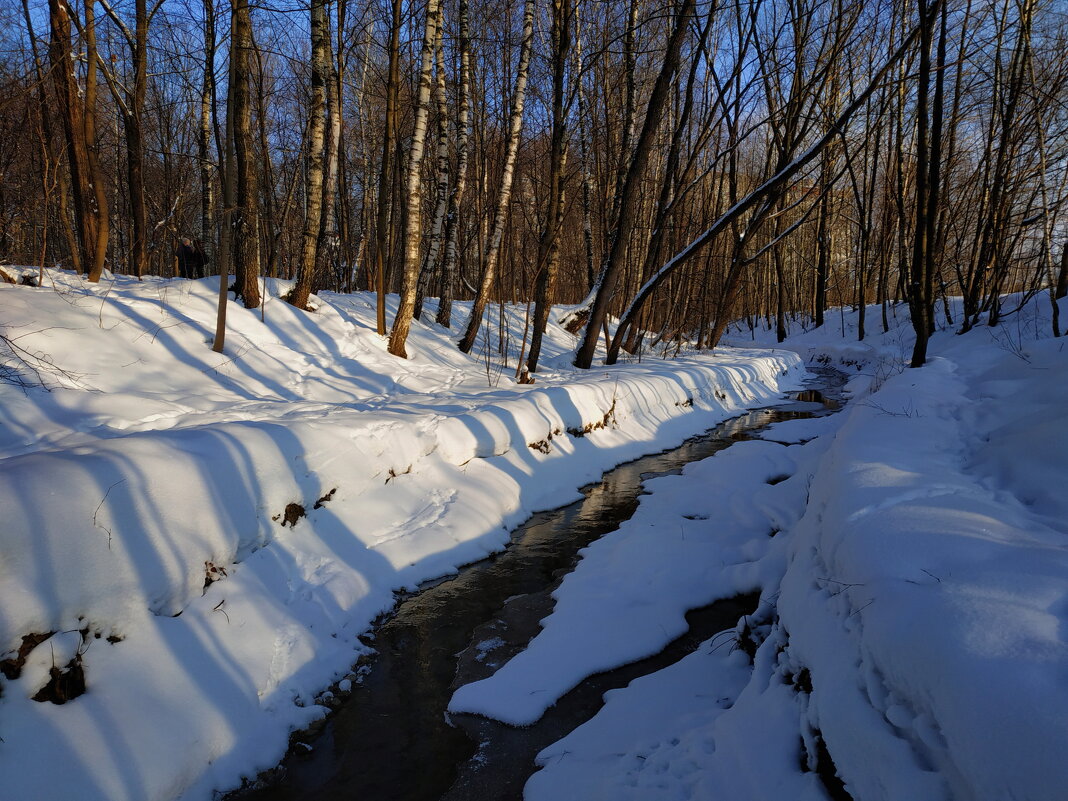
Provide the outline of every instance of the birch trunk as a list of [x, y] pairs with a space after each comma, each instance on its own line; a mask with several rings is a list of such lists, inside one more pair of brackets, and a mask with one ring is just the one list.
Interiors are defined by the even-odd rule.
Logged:
[[457, 171], [447, 210], [445, 240], [445, 255], [442, 274], [442, 285], [436, 322], [446, 327], [451, 325], [452, 304], [456, 289], [456, 271], [460, 205], [464, 194], [469, 157], [470, 121], [470, 46], [468, 0], [459, 0], [459, 18], [460, 74], [458, 103], [459, 109], [457, 139]]
[[328, 270], [339, 250], [339, 242], [335, 209], [338, 198], [342, 141], [343, 103], [343, 77], [345, 73], [345, 53], [343, 41], [345, 26], [346, 0], [339, 0], [337, 11], [336, 51], [332, 52], [328, 39], [328, 60], [331, 65], [327, 90], [327, 114], [329, 126], [327, 135], [322, 208], [316, 271], [317, 280], [324, 283]]
[[522, 41], [507, 143], [499, 197], [486, 252], [483, 260], [480, 283], [465, 333], [458, 348], [465, 353], [470, 353], [474, 345], [496, 273], [496, 267], [510, 199], [517, 152], [522, 131], [523, 113], [533, 38], [535, 0], [525, 0]]
[[446, 89], [442, 37], [439, 36], [436, 51], [436, 69], [435, 102], [437, 110], [437, 176], [435, 209], [433, 214], [427, 253], [419, 276], [417, 297], [413, 317], [418, 320], [422, 314], [423, 298], [426, 288], [435, 275], [442, 246], [444, 220], [449, 197], [448, 189], [449, 171], [448, 122], [446, 99]]
[[434, 55], [440, 35], [440, 0], [428, 0], [422, 51], [417, 105], [407, 180], [407, 217], [402, 245], [403, 261], [400, 303], [389, 340], [388, 351], [395, 356], [407, 358], [405, 346], [414, 310], [419, 273], [422, 226], [422, 190], [421, 171], [425, 148], [426, 132], [430, 101]]
[[301, 255], [295, 286], [286, 298], [289, 303], [298, 308], [306, 310], [315, 268], [322, 213], [324, 161], [326, 90], [330, 68], [329, 60], [330, 28], [324, 0], [312, 0], [310, 11], [312, 72], [309, 127], [308, 170], [306, 189], [306, 211], [303, 229]]

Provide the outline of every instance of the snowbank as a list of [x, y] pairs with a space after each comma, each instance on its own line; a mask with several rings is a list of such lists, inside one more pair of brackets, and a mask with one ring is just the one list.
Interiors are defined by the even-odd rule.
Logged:
[[[900, 327], [859, 347], [826, 330], [799, 334], [785, 345], [822, 363], [835, 362], [856, 372], [854, 402], [837, 418], [781, 423], [765, 435], [779, 480], [769, 486], [757, 443], [743, 443], [689, 468], [681, 477], [652, 481], [632, 521], [591, 547], [557, 592], [558, 606], [530, 647], [485, 681], [459, 688], [452, 707], [529, 724], [567, 688], [588, 674], [656, 647], [651, 632], [660, 624], [672, 633], [683, 610], [753, 586], [763, 590], [757, 613], [677, 664], [607, 695], [605, 707], [592, 720], [543, 752], [525, 793], [527, 800], [574, 798], [688, 799], [713, 797], [819, 799], [833, 786], [865, 801], [911, 799], [1061, 799], [1068, 784], [1068, 684], [1068, 501], [1062, 492], [1068, 477], [1068, 415], [1065, 411], [1066, 342], [1048, 337], [1048, 301], [1042, 297], [995, 329], [981, 327], [960, 338], [945, 330], [932, 340], [933, 360], [921, 370], [906, 370], [894, 353], [907, 353], [908, 332]], [[705, 596], [691, 594], [692, 557], [702, 547]], [[783, 529], [771, 539], [755, 536], [770, 526]], [[755, 648], [751, 667], [741, 646]]]
[[[95, 287], [53, 272], [51, 289], [0, 286], [4, 333], [35, 360], [52, 391], [0, 386], [0, 657], [11, 657], [0, 700], [0, 766], [4, 794], [13, 798], [204, 799], [278, 762], [290, 732], [325, 714], [315, 697], [367, 650], [358, 637], [394, 602], [394, 591], [449, 572], [506, 545], [509, 529], [535, 510], [558, 506], [611, 465], [666, 447], [800, 383], [805, 368], [794, 353], [742, 351], [668, 362], [657, 360], [576, 374], [562, 366], [575, 340], [553, 324], [546, 346], [546, 368], [534, 386], [514, 386], [488, 340], [479, 358], [458, 353], [444, 328], [415, 326], [406, 362], [389, 357], [374, 330], [374, 309], [368, 296], [325, 296], [315, 315], [298, 312], [276, 299], [287, 287], [271, 281], [265, 315], [230, 304], [227, 354], [210, 351], [215, 281], [115, 280]], [[512, 349], [522, 338], [522, 309], [505, 309]]]

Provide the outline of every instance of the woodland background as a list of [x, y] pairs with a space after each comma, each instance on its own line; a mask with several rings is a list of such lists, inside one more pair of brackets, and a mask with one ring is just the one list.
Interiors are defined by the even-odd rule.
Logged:
[[[781, 340], [790, 318], [820, 327], [831, 307], [907, 302], [918, 337], [913, 364], [923, 362], [941, 303], [951, 322], [963, 329], [1002, 318], [1001, 297], [1048, 290], [1051, 298], [1068, 292], [1068, 7], [1061, 0], [9, 0], [0, 7], [0, 261], [74, 268], [97, 282], [105, 270], [136, 275], [174, 275], [176, 245], [194, 238], [207, 256], [209, 270], [249, 308], [262, 303], [262, 277], [295, 280], [287, 300], [309, 308], [309, 292], [372, 289], [379, 293], [378, 328], [398, 356], [425, 297], [440, 297], [435, 319], [452, 326], [452, 299], [476, 299], [460, 348], [470, 351], [489, 303], [528, 304], [527, 371], [536, 372], [541, 337], [552, 303], [578, 304], [565, 321], [579, 334], [576, 365], [589, 367], [602, 333], [611, 360], [654, 339], [714, 347], [733, 319], [777, 329]], [[384, 293], [400, 292], [400, 311], [386, 320]], [[964, 296], [963, 311], [952, 321], [948, 296]], [[224, 347], [225, 303], [221, 303], [216, 349]]]

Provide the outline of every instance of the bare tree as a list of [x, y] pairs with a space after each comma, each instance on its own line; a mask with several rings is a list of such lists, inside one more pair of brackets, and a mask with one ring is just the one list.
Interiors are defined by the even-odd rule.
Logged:
[[109, 236], [109, 219], [106, 186], [99, 159], [96, 129], [97, 81], [97, 53], [95, 20], [92, 2], [85, 4], [84, 23], [79, 26], [85, 41], [86, 59], [84, 83], [79, 84], [72, 55], [72, 20], [66, 0], [49, 0], [50, 22], [49, 55], [53, 82], [58, 100], [66, 142], [66, 159], [70, 173], [80, 250], [79, 260], [90, 282], [99, 282], [103, 272]]
[[247, 308], [257, 308], [261, 301], [258, 281], [260, 253], [259, 230], [259, 209], [257, 189], [258, 174], [253, 146], [251, 119], [251, 60], [253, 53], [251, 12], [248, 0], [231, 0], [232, 18], [231, 40], [232, 82], [229, 88], [230, 103], [228, 116], [233, 115], [232, 135], [236, 184], [233, 202], [232, 223], [234, 234], [234, 256], [236, 272], [235, 292]]
[[634, 148], [620, 194], [620, 199], [609, 251], [603, 266], [582, 341], [578, 349], [574, 362], [580, 368], [590, 368], [602, 326], [607, 318], [609, 304], [614, 295], [619, 274], [622, 268], [627, 236], [635, 220], [640, 185], [668, 99], [671, 82], [678, 67], [683, 40], [687, 37], [696, 0], [681, 0], [667, 45], [663, 61], [649, 100], [642, 129]]
[[529, 376], [537, 370], [543, 338], [554, 298], [559, 257], [559, 236], [564, 210], [564, 188], [568, 130], [566, 121], [565, 92], [566, 69], [571, 45], [571, 24], [574, 11], [571, 0], [552, 0], [552, 125], [549, 162], [549, 199], [543, 232], [539, 240], [535, 297], [535, 309], [530, 348], [525, 368], [519, 379], [524, 383], [532, 381]]
[[474, 346], [496, 276], [496, 271], [512, 188], [516, 158], [522, 131], [524, 105], [533, 40], [535, 0], [525, 0], [522, 40], [503, 166], [497, 205], [485, 253], [482, 260], [480, 280], [465, 333], [458, 346], [461, 351], [469, 353]]
[[106, 0], [99, 0], [106, 13], [118, 28], [129, 46], [133, 73], [131, 82], [124, 82], [101, 60], [101, 68], [122, 115], [126, 146], [128, 193], [132, 230], [129, 264], [130, 272], [140, 277], [147, 267], [148, 237], [145, 196], [143, 128], [142, 123], [147, 85], [148, 43], [148, 29], [152, 14], [161, 6], [158, 2], [150, 15], [145, 0], [135, 0], [135, 19], [132, 31]]
[[460, 69], [458, 93], [457, 146], [457, 166], [455, 178], [448, 202], [445, 225], [445, 245], [440, 296], [436, 322], [448, 328], [451, 324], [452, 304], [456, 289], [457, 244], [460, 224], [460, 210], [466, 187], [469, 156], [470, 126], [470, 83], [471, 61], [468, 0], [459, 0], [459, 47]]
[[306, 209], [300, 261], [295, 285], [286, 298], [288, 302], [300, 309], [306, 309], [316, 268], [322, 213], [326, 118], [326, 99], [330, 69], [330, 29], [325, 0], [312, 0], [310, 8], [311, 58], [312, 74], [308, 132], [308, 166], [305, 196]]
[[[787, 183], [822, 152], [840, 133], [858, 109], [862, 107], [881, 84], [889, 72], [916, 42], [923, 26], [932, 24], [943, 0], [935, 0], [926, 7], [926, 13], [882, 66], [874, 72], [866, 88], [859, 92], [834, 119], [819, 138], [803, 152], [784, 166], [779, 167], [773, 175], [743, 197], [718, 218], [699, 236], [674, 256], [642, 286], [622, 315], [615, 339], [609, 350], [608, 363], [613, 363], [618, 355], [620, 333], [635, 324], [636, 318], [645, 303], [657, 287], [683, 266], [690, 262], [702, 249], [711, 243], [734, 223], [763, 204], [767, 206], [770, 199], [776, 203]], [[589, 354], [592, 362], [592, 347]]]
[[386, 335], [385, 292], [386, 263], [391, 252], [390, 229], [390, 211], [392, 200], [390, 189], [393, 169], [392, 158], [397, 136], [400, 75], [400, 63], [399, 38], [402, 19], [402, 0], [392, 0], [390, 34], [388, 49], [388, 75], [385, 117], [382, 141], [382, 152], [377, 201], [375, 264], [374, 278], [377, 297], [377, 329], [380, 336]]
[[390, 354], [407, 358], [405, 346], [413, 315], [418, 285], [422, 231], [422, 186], [421, 171], [424, 154], [430, 102], [433, 64], [441, 33], [441, 0], [428, 0], [422, 50], [415, 124], [409, 158], [407, 189], [407, 213], [402, 248], [404, 258], [400, 302], [391, 333], [388, 348]]

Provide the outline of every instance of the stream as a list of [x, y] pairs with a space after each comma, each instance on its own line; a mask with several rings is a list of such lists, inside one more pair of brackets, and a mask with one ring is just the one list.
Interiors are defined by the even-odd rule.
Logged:
[[316, 731], [296, 735], [283, 762], [246, 789], [228, 795], [232, 801], [258, 801], [358, 799], [369, 801], [497, 801], [522, 798], [522, 786], [535, 770], [534, 755], [592, 717], [601, 707], [604, 693], [678, 661], [717, 632], [734, 627], [740, 617], [755, 610], [757, 595], [725, 599], [686, 614], [690, 630], [655, 656], [589, 678], [567, 694], [532, 727], [516, 728], [472, 715], [446, 715], [446, 707], [456, 687], [483, 678], [527, 646], [554, 605], [550, 594], [578, 561], [578, 551], [631, 517], [637, 508], [645, 479], [680, 472], [687, 463], [702, 460], [776, 422], [831, 414], [839, 408], [844, 376], [833, 370], [816, 370], [808, 389], [790, 394], [788, 403], [749, 411], [662, 453], [643, 457], [605, 472], [601, 482], [584, 487], [582, 499], [558, 509], [537, 513], [514, 531], [509, 548], [399, 600], [395, 609], [375, 627], [371, 643], [378, 653], [358, 669], [362, 678]]

